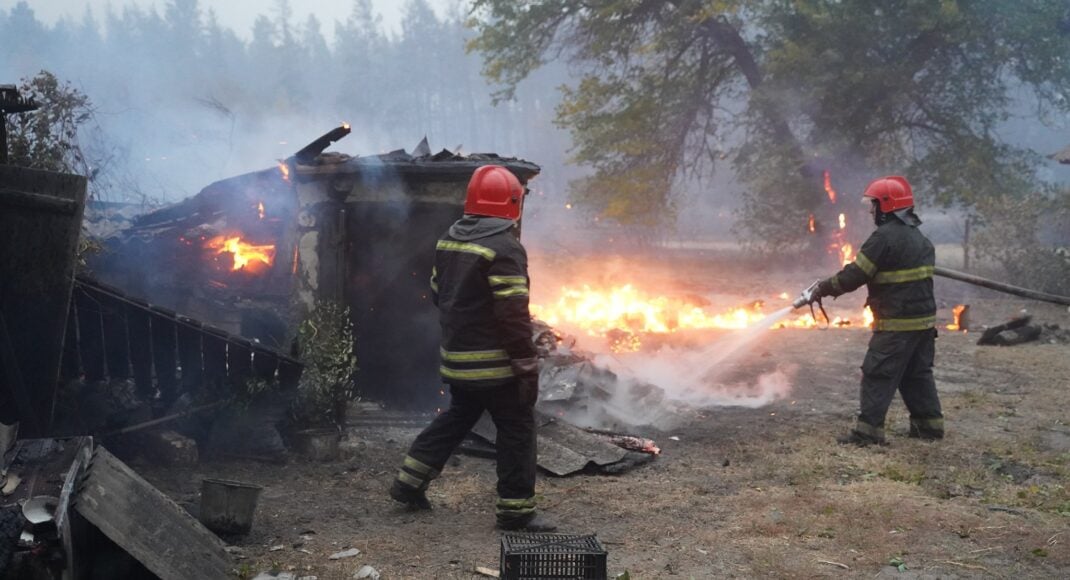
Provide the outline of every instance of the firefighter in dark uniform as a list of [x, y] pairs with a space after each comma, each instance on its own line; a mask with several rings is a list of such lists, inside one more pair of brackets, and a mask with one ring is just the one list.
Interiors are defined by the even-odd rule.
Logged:
[[943, 415], [933, 376], [936, 331], [935, 326], [936, 307], [933, 290], [934, 246], [917, 227], [921, 222], [915, 213], [911, 186], [904, 177], [890, 176], [872, 181], [863, 192], [864, 200], [869, 202], [878, 229], [863, 243], [854, 261], [833, 276], [820, 282], [816, 287], [815, 297], [838, 296], [855, 290], [865, 284], [868, 289], [867, 303], [874, 316], [873, 332], [862, 366], [860, 412], [853, 430], [837, 439], [841, 444], [886, 444], [884, 425], [887, 411], [898, 388], [910, 415], [909, 436], [929, 440], [942, 439], [944, 434]]
[[424, 492], [485, 410], [496, 425], [497, 487], [497, 527], [509, 530], [550, 531], [556, 528], [536, 512], [535, 493], [536, 465], [536, 441], [534, 408], [538, 395], [538, 365], [532, 337], [526, 252], [517, 235], [525, 190], [517, 178], [505, 167], [490, 165], [477, 168], [469, 182], [464, 214], [438, 242], [431, 279], [432, 299], [439, 309], [442, 335], [440, 374], [452, 393], [450, 405], [414, 440], [390, 490], [391, 498], [416, 508], [432, 508]]

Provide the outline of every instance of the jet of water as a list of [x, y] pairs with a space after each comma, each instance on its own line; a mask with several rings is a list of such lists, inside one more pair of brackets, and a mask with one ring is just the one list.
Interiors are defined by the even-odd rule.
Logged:
[[789, 306], [781, 309], [767, 316], [752, 326], [740, 332], [731, 334], [717, 341], [688, 357], [690, 363], [686, 380], [686, 384], [695, 384], [715, 382], [718, 376], [718, 370], [725, 362], [734, 358], [751, 347], [757, 340], [768, 332], [780, 321], [790, 314], [793, 308]]

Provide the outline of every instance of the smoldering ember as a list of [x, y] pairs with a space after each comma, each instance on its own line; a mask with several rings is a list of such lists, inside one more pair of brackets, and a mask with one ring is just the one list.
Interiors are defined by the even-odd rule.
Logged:
[[904, 3], [512, 2], [506, 0], [306, 3], [279, 0], [260, 13], [216, 0], [127, 1], [120, 7], [71, 13], [67, 2], [0, 1], [0, 579], [609, 579], [760, 577], [1070, 578], [1070, 9], [1061, 1]]

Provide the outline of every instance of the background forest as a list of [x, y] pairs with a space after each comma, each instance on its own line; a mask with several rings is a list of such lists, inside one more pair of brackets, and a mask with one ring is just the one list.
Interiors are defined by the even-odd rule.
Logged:
[[[0, 11], [0, 81], [21, 80], [37, 94], [68, 106], [55, 120], [79, 151], [71, 166], [91, 176], [97, 200], [158, 202], [180, 200], [215, 180], [270, 166], [344, 120], [355, 132], [335, 148], [358, 155], [412, 147], [426, 134], [433, 148], [520, 156], [543, 165], [536, 187], [543, 216], [530, 231], [599, 230], [605, 239], [629, 238], [642, 245], [665, 240], [736, 239], [770, 255], [799, 248], [809, 215], [830, 229], [841, 212], [854, 224], [866, 217], [853, 201], [869, 179], [884, 173], [908, 174], [929, 217], [947, 209], [947, 219], [927, 228], [941, 242], [957, 241], [972, 223], [977, 252], [1009, 270], [1048, 288], [1066, 286], [1069, 269], [1059, 248], [1070, 245], [1070, 170], [1045, 157], [1070, 143], [1070, 7], [1058, 0], [867, 1], [794, 0], [730, 1], [570, 0], [457, 2], [437, 14], [427, 0], [406, 0], [398, 30], [387, 30], [369, 0], [353, 0], [349, 16], [340, 22], [296, 17], [289, 0], [267, 1], [248, 34], [221, 25], [208, 1], [168, 0], [155, 9], [135, 4], [88, 4], [82, 14], [45, 25], [26, 1]], [[826, 183], [852, 204], [829, 205]], [[821, 252], [823, 241], [815, 236], [808, 250]], [[29, 80], [44, 69], [56, 75]]]

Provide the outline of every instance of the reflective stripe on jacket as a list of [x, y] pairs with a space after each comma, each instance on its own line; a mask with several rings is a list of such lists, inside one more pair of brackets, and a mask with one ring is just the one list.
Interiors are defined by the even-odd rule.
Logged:
[[515, 377], [509, 360], [530, 358], [536, 355], [532, 339], [526, 252], [514, 233], [515, 228], [501, 229], [499, 219], [466, 216], [437, 242], [435, 263], [431, 279], [432, 298], [439, 309], [442, 334], [440, 373], [446, 383], [467, 386], [493, 386], [509, 382]]
[[935, 257], [934, 246], [918, 229], [893, 218], [881, 225], [862, 245], [854, 261], [828, 280], [834, 297], [852, 291], [866, 283], [869, 294], [866, 303], [874, 314], [874, 331], [913, 331], [934, 328], [936, 309], [932, 280]]

